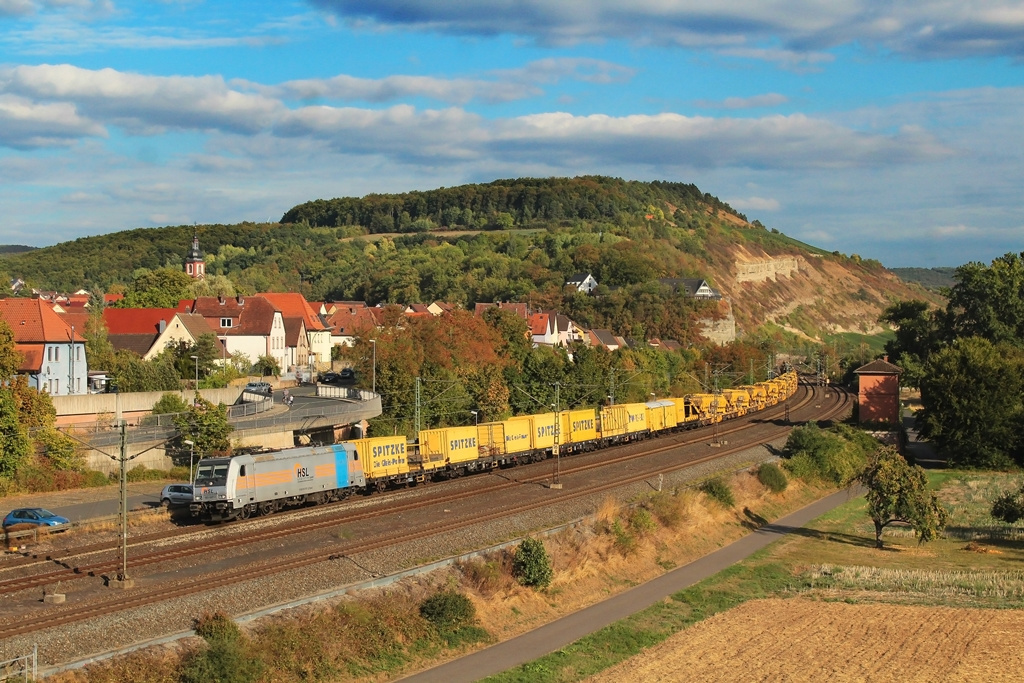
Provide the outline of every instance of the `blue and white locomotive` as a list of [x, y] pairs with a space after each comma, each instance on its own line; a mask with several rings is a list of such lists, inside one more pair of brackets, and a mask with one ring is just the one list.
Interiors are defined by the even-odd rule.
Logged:
[[194, 497], [190, 507], [191, 515], [210, 521], [245, 519], [256, 514], [268, 514], [287, 506], [296, 506], [308, 503], [324, 503], [342, 499], [355, 490], [366, 486], [364, 472], [354, 445], [349, 442], [330, 446], [298, 448], [227, 458], [207, 458], [200, 461], [194, 484]]

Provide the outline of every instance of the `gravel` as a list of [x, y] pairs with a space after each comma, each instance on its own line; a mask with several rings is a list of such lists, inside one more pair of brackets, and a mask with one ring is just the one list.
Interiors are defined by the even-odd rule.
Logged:
[[[376, 550], [321, 563], [291, 573], [241, 582], [228, 588], [197, 592], [189, 597], [80, 622], [0, 642], [0, 660], [32, 652], [33, 644], [38, 644], [41, 666], [81, 662], [96, 656], [150, 643], [157, 639], [190, 634], [194, 616], [218, 610], [238, 617], [276, 605], [290, 605], [307, 597], [339, 592], [342, 587], [357, 588], [358, 584], [438, 560], [457, 556], [591, 516], [610, 495], [609, 491], [558, 502], [558, 497], [572, 491], [575, 478], [563, 476], [564, 489], [560, 491], [526, 483], [509, 498], [516, 504], [524, 500], [547, 499], [552, 503], [536, 509], [488, 521], [450, 533]], [[736, 471], [768, 459], [785, 444], [784, 436], [766, 447], [760, 446], [666, 474], [660, 484], [666, 490], [688, 486], [724, 471]], [[250, 563], [270, 560], [285, 547], [281, 540], [259, 544], [259, 530], [284, 522], [285, 515], [251, 521], [254, 540], [248, 555], [240, 553], [233, 559]], [[315, 541], [327, 550], [333, 543], [342, 546], [351, 537], [359, 538], [387, 530], [362, 522], [359, 528], [322, 532]], [[431, 494], [440, 484], [379, 497], [357, 498], [347, 504], [358, 506], [383, 506], [391, 501]], [[615, 489], [615, 498], [624, 502], [658, 488], [658, 477]], [[416, 522], [444, 519], [455, 514], [454, 506], [469, 505], [460, 501], [441, 506], [427, 514], [416, 512]], [[188, 569], [164, 566], [160, 573], [136, 578], [137, 585], [184, 576]], [[471, 489], [497, 475], [479, 475], [446, 483], [445, 490]], [[294, 513], [304, 515], [326, 514], [324, 508], [311, 508]], [[111, 590], [95, 586], [99, 579], [82, 579], [93, 583], [83, 593]], [[503, 476], [515, 476], [522, 469], [502, 471]], [[492, 504], [501, 504], [504, 494], [492, 497]], [[68, 601], [72, 604], [78, 594], [68, 590]], [[220, 529], [213, 527], [199, 533], [217, 534]], [[532, 467], [551, 467], [550, 461]], [[39, 609], [55, 609], [40, 602]]]

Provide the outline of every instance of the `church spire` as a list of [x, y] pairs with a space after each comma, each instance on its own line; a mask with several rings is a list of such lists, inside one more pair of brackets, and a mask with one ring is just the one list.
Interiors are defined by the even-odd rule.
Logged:
[[198, 234], [194, 232], [192, 244], [185, 260], [185, 272], [190, 275], [193, 279], [205, 279], [205, 264], [204, 257], [199, 248]]

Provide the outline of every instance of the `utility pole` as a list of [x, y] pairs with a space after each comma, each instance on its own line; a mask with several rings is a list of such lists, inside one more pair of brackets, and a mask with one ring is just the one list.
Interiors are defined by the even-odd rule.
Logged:
[[610, 371], [610, 391], [609, 395], [610, 405], [615, 405], [615, 370], [613, 367]]
[[127, 538], [128, 518], [127, 495], [127, 420], [121, 419], [118, 426], [120, 431], [120, 451], [119, 455], [120, 475], [120, 507], [121, 564], [116, 581], [117, 587], [126, 589], [133, 587], [134, 583], [127, 575]]
[[549, 488], [558, 490], [562, 489], [562, 485], [560, 481], [560, 459], [559, 444], [561, 415], [560, 414], [560, 383], [557, 381], [554, 385], [556, 389], [555, 418], [554, 429], [554, 442], [553, 446], [554, 464], [553, 481]]
[[419, 432], [421, 431], [421, 378], [416, 376], [415, 381], [415, 431], [418, 439]]

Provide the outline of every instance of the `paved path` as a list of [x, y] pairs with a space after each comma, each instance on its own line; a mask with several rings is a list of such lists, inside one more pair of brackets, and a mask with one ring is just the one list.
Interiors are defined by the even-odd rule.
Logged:
[[568, 645], [579, 639], [644, 609], [744, 559], [788, 533], [851, 499], [857, 493], [842, 490], [788, 515], [713, 553], [621, 594], [505, 642], [403, 679], [415, 683], [454, 683], [469, 682], [502, 672], [550, 653]]

